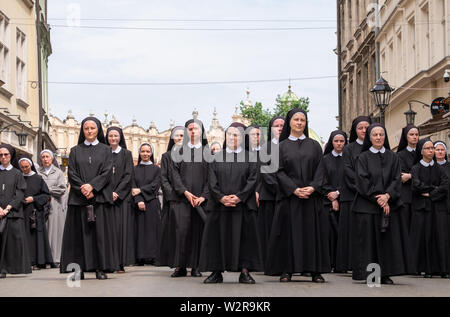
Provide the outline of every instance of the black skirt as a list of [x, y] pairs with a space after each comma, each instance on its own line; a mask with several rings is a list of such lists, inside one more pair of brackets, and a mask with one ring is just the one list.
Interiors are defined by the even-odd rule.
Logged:
[[336, 271], [351, 271], [352, 267], [351, 263], [352, 261], [352, 220], [354, 216], [351, 210], [352, 201], [346, 201], [340, 203], [340, 211], [338, 233], [337, 243], [336, 250]]
[[334, 212], [329, 204], [324, 204], [324, 208], [325, 212], [328, 211], [329, 217], [329, 231], [328, 236], [330, 256], [330, 262], [331, 268], [336, 269], [336, 261], [337, 247], [339, 227], [340, 215], [340, 210]]
[[130, 199], [126, 199], [125, 201], [121, 201], [116, 203], [113, 207], [113, 211], [115, 218], [116, 229], [115, 230], [114, 235], [116, 239], [116, 248], [119, 255], [120, 265], [125, 266], [132, 265], [136, 263], [135, 243], [135, 229], [136, 225], [135, 218], [135, 212], [132, 208], [131, 204]]
[[[45, 218], [43, 210], [36, 210], [34, 215], [32, 215], [34, 209], [32, 205], [24, 207], [24, 216], [25, 232], [27, 237], [28, 245], [30, 251], [30, 255], [31, 265], [42, 265], [49, 264], [53, 263], [52, 255], [50, 246], [49, 241], [47, 228], [45, 224]], [[35, 225], [33, 229], [31, 225], [32, 223], [30, 218], [31, 216], [35, 217]]]
[[267, 261], [266, 260], [267, 252], [273, 220], [275, 209], [275, 201], [271, 200], [264, 200], [259, 202], [259, 205], [257, 217], [257, 223], [258, 227], [259, 239], [261, 247], [261, 253], [263, 262]]
[[6, 227], [1, 235], [1, 239], [0, 246], [1, 244], [0, 257], [0, 272], [10, 274], [27, 274], [32, 273], [31, 266], [31, 262], [28, 244], [25, 231], [24, 220], [21, 218], [7, 218], [6, 223]]
[[136, 226], [136, 260], [156, 261], [159, 255], [159, 243], [161, 224], [160, 212], [161, 212], [159, 200], [156, 198], [144, 203], [147, 209], [144, 211], [139, 210], [135, 204], [134, 207]]

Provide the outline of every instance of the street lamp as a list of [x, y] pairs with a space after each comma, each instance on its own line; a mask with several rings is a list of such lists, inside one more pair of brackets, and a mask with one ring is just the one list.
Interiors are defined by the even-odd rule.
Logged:
[[375, 85], [370, 91], [374, 99], [376, 105], [380, 110], [380, 122], [384, 127], [385, 123], [385, 110], [389, 104], [390, 102], [391, 95], [394, 90], [383, 77], [380, 77], [377, 81]]
[[414, 125], [415, 117], [417, 113], [416, 112], [412, 110], [411, 102], [408, 102], [409, 106], [409, 110], [405, 112], [404, 112], [406, 119], [406, 121], [407, 125]]
[[19, 145], [23, 147], [26, 146], [28, 134], [23, 131], [23, 127], [22, 130], [22, 131], [18, 133], [16, 131], [15, 134], [17, 135], [19, 143]]

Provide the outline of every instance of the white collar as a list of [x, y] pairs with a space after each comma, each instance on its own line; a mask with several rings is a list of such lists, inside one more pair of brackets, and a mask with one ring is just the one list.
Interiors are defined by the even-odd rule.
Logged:
[[357, 138], [356, 141], [359, 145], [363, 145], [363, 141], [361, 141], [361, 140]]
[[420, 161], [420, 163], [425, 167], [433, 166], [434, 164], [434, 160], [430, 160], [432, 161], [429, 163], [425, 162], [422, 158]]
[[3, 165], [0, 165], [0, 170], [7, 170], [8, 171], [12, 169], [14, 167], [10, 164], [8, 167], [4, 168]]
[[115, 149], [117, 150], [113, 150], [112, 153], [116, 153], [116, 154], [120, 153], [121, 149], [122, 149], [120, 145]]
[[291, 135], [287, 138], [290, 140], [293, 141], [302, 140], [303, 140], [307, 137], [303, 134], [299, 137], [298, 138]]
[[406, 149], [410, 152], [417, 150], [415, 149], [417, 148], [412, 148], [408, 146], [407, 147]]
[[188, 142], [188, 147], [192, 149], [193, 148], [199, 149], [202, 145], [202, 143], [198, 143], [195, 145], [191, 144], [191, 142]]
[[30, 177], [28, 176], [32, 176], [36, 174], [34, 171], [32, 171], [28, 174], [23, 174], [23, 176]]
[[446, 164], [447, 161], [445, 160], [441, 161], [437, 161], [437, 162], [439, 165], [443, 165]]
[[372, 145], [369, 150], [373, 153], [376, 153], [374, 154], [381, 152], [381, 153], [385, 153], [386, 150], [384, 146], [379, 150], [375, 149]]
[[142, 161], [139, 163], [142, 165], [151, 165], [154, 164], [150, 161], [146, 162]]
[[90, 145], [94, 145], [94, 146], [98, 144], [99, 142], [97, 138], [94, 142], [90, 142], [86, 140], [85, 139], [84, 144], [88, 146]]
[[273, 137], [272, 141], [274, 144], [278, 144], [278, 139], [274, 138]]
[[260, 151], [261, 150], [261, 146], [259, 144], [256, 148], [252, 148], [252, 151]]
[[240, 145], [236, 150], [232, 150], [227, 147], [226, 148], [226, 152], [229, 153], [240, 153], [242, 151], [242, 147]]
[[343, 153], [342, 152], [340, 153], [335, 152], [335, 150], [331, 150], [333, 151], [331, 152], [334, 157], [341, 156], [342, 158]]

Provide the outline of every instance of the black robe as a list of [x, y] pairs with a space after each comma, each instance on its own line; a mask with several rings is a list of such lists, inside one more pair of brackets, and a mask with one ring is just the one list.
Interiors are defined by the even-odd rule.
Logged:
[[112, 191], [118, 194], [119, 198], [115, 201], [113, 210], [115, 217], [115, 221], [116, 227], [114, 235], [116, 239], [116, 246], [120, 261], [120, 265], [123, 266], [131, 265], [135, 263], [135, 214], [132, 208], [131, 201], [131, 185], [133, 170], [133, 161], [131, 152], [123, 147], [119, 153], [112, 153], [113, 159]]
[[[448, 178], [445, 170], [435, 162], [433, 166], [425, 167], [420, 162], [411, 169], [412, 179], [412, 209], [413, 211], [411, 225], [411, 245], [413, 258], [414, 272], [424, 272], [430, 274], [450, 273], [449, 238], [447, 216]], [[429, 197], [422, 196], [422, 193], [430, 193]]]
[[170, 195], [170, 209], [164, 223], [163, 231], [165, 232], [166, 238], [164, 242], [164, 248], [161, 252], [160, 264], [171, 267], [190, 268], [198, 268], [204, 223], [197, 210], [191, 206], [184, 194], [186, 190], [198, 197], [203, 197], [206, 199], [201, 206], [205, 212], [208, 196], [208, 163], [203, 159], [204, 148], [203, 146], [197, 149], [190, 149], [185, 147], [179, 152], [183, 155], [185, 149], [190, 151], [190, 159], [184, 159], [180, 162], [172, 161], [169, 165], [169, 178], [171, 181], [174, 196]]
[[[406, 181], [408, 182], [402, 183], [401, 188], [401, 199], [404, 204], [404, 208], [402, 213], [400, 215], [401, 225], [405, 227], [405, 229], [409, 232], [410, 229], [412, 212], [411, 205], [412, 196], [411, 185], [411, 180]], [[415, 163], [416, 155], [416, 151], [409, 152], [406, 147], [405, 149], [397, 153], [400, 160], [401, 173], [410, 173], [411, 169]]]
[[23, 207], [24, 192], [26, 189], [26, 183], [24, 178], [19, 170], [13, 168], [10, 170], [0, 170], [0, 207], [4, 209], [9, 205], [13, 207], [6, 217], [6, 226], [1, 235], [0, 248], [0, 272], [11, 274], [26, 274], [31, 273], [31, 263], [29, 247], [25, 229]]
[[[209, 188], [210, 198], [207, 205], [208, 212], [203, 235], [200, 262], [200, 271], [223, 271], [238, 272], [245, 268], [251, 271], [259, 271], [263, 270], [257, 227], [257, 210], [255, 193], [258, 177], [258, 164], [255, 158], [249, 159], [252, 154], [243, 149], [239, 154], [229, 153], [224, 150], [216, 154], [217, 160], [209, 164]], [[233, 194], [237, 195], [241, 201], [236, 207], [226, 207], [219, 201], [222, 197]]]
[[[328, 211], [324, 210], [322, 197], [319, 191], [323, 181], [323, 170], [320, 166], [323, 156], [322, 150], [318, 142], [310, 138], [294, 141], [287, 139], [280, 143], [280, 164], [277, 176], [279, 187], [275, 212], [270, 238], [268, 252], [265, 265], [265, 273], [269, 275], [280, 275], [284, 273], [301, 273], [305, 272], [316, 273], [325, 273], [331, 271], [329, 254], [328, 231]], [[301, 199], [294, 195], [295, 189], [309, 186], [314, 187], [315, 191], [308, 199]]]
[[[354, 214], [353, 225], [352, 268], [353, 268], [352, 277], [356, 280], [366, 280], [368, 275], [367, 266], [371, 263], [377, 263], [381, 266], [381, 277], [403, 275], [410, 272], [408, 268], [410, 264], [409, 246], [403, 242], [407, 240], [404, 236], [405, 232], [401, 231], [399, 216], [399, 212], [402, 212], [403, 204], [401, 200], [401, 184], [400, 163], [397, 155], [391, 151], [386, 149], [385, 154], [373, 153], [369, 150], [361, 153], [356, 163], [356, 184], [357, 192], [352, 210]], [[390, 197], [389, 204], [390, 208], [389, 225], [386, 232], [381, 232], [383, 210], [377, 203], [375, 195], [389, 193]]]
[[50, 195], [48, 187], [42, 177], [37, 174], [30, 176], [24, 176], [27, 186], [24, 194], [24, 198], [33, 197], [33, 202], [29, 204], [24, 203], [23, 210], [24, 214], [25, 232], [27, 233], [28, 245], [30, 249], [31, 265], [42, 265], [54, 263], [53, 262], [47, 229], [45, 223], [44, 206], [49, 203]]
[[[116, 230], [115, 219], [113, 211], [112, 190], [111, 178], [113, 169], [111, 148], [103, 143], [89, 146], [82, 143], [70, 149], [68, 176], [70, 187], [68, 202], [68, 209], [64, 228], [60, 269], [62, 273], [67, 272], [67, 266], [72, 263], [78, 264], [82, 271], [115, 271], [119, 269], [120, 260], [117, 251], [114, 234]], [[82, 184], [90, 184], [93, 188], [94, 198], [88, 200], [81, 192]], [[88, 222], [87, 205], [93, 205], [96, 218], [96, 222]]]
[[343, 151], [344, 171], [344, 180], [340, 197], [340, 203], [338, 237], [336, 253], [336, 271], [352, 271], [352, 243], [353, 238], [352, 231], [352, 223], [353, 215], [351, 211], [351, 206], [356, 194], [355, 177], [355, 168], [357, 159], [361, 152], [362, 146], [355, 141], [345, 146]]
[[[132, 188], [140, 188], [141, 194], [134, 197], [133, 205], [136, 219], [136, 260], [147, 262], [155, 262], [159, 255], [159, 242], [161, 226], [161, 220], [160, 216], [161, 210], [160, 202], [157, 195], [161, 185], [161, 171], [159, 167], [153, 164], [149, 165], [139, 164], [134, 167], [134, 172]], [[146, 211], [141, 211], [138, 207], [138, 202], [145, 202]]]
[[341, 194], [344, 181], [343, 179], [344, 167], [344, 161], [343, 156], [334, 157], [332, 153], [325, 155], [322, 162], [324, 178], [321, 190], [324, 196], [324, 210], [329, 212], [329, 238], [330, 260], [331, 268], [336, 269], [336, 254], [338, 237], [340, 209], [337, 212], [332, 210], [332, 202], [327, 197], [328, 193], [338, 191], [340, 194], [337, 199], [337, 200], [341, 209]]

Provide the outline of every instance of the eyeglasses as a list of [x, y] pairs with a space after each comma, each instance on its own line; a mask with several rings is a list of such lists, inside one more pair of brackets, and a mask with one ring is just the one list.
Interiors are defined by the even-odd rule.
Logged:
[[0, 157], [6, 156], [4, 157], [11, 155], [8, 153], [1, 154], [0, 152]]

